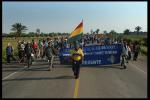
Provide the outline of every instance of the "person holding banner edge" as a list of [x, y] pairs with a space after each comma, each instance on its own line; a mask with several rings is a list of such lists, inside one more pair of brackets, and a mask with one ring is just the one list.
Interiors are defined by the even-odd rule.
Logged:
[[127, 42], [122, 40], [121, 42], [122, 48], [121, 59], [122, 57], [121, 66], [125, 67], [124, 68], [125, 70], [127, 66], [126, 63], [128, 63], [128, 58], [127, 60], [128, 56], [128, 51]]

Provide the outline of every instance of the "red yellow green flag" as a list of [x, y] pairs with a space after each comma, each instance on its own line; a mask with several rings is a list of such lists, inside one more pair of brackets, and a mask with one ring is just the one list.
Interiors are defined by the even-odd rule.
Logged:
[[71, 34], [68, 39], [67, 42], [69, 43], [74, 42], [81, 39], [83, 32], [83, 19], [82, 21], [75, 29]]

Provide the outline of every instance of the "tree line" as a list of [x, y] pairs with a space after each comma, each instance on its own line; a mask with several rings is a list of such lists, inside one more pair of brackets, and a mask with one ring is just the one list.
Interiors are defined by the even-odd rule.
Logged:
[[[46, 33], [40, 32], [40, 29], [38, 28], [37, 27], [36, 32], [33, 32], [25, 33], [26, 30], [28, 30], [26, 26], [25, 26], [20, 23], [15, 23], [14, 25], [13, 23], [11, 30], [14, 31], [9, 33], [9, 34], [2, 35], [8, 37], [45, 37], [49, 36], [50, 37], [63, 35], [67, 36], [71, 33], [61, 33], [57, 32], [56, 34], [56, 32]], [[102, 32], [105, 34], [110, 34], [114, 35], [118, 34], [115, 30], [111, 30], [109, 33], [105, 30]], [[138, 36], [141, 29], [142, 31], [142, 27], [138, 26], [136, 27], [135, 28], [136, 33]], [[131, 31], [129, 29], [125, 29], [123, 34], [126, 35], [130, 35]], [[96, 31], [91, 30], [91, 33], [95, 34], [93, 33], [98, 34], [100, 30], [101, 29], [96, 29]]]

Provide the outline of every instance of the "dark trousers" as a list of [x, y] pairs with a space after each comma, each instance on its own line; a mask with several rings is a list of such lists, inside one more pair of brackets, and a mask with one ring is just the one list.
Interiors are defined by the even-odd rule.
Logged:
[[82, 63], [79, 62], [73, 62], [72, 65], [72, 69], [74, 73], [75, 76], [78, 77], [79, 77], [80, 68], [80, 64]]
[[132, 59], [131, 58], [131, 52], [129, 50], [128, 55], [128, 60]]
[[138, 52], [134, 52], [134, 55], [133, 60], [137, 60], [138, 56]]
[[32, 63], [31, 54], [27, 54], [27, 62], [28, 68]]
[[24, 50], [19, 51], [20, 55], [19, 54], [20, 58], [20, 62], [24, 62], [24, 58], [25, 54]]
[[20, 60], [22, 58], [22, 54], [21, 53], [23, 52], [19, 51], [18, 50], [18, 55]]
[[7, 55], [7, 63], [10, 63], [10, 58], [14, 59], [12, 60], [17, 60], [12, 56], [14, 55]]

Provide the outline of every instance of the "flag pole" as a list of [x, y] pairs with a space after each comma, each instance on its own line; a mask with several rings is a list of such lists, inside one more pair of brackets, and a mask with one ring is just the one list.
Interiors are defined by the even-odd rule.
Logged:
[[82, 25], [83, 23], [83, 18], [82, 20]]

